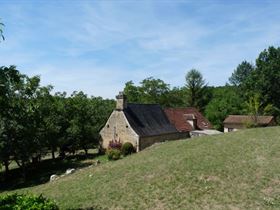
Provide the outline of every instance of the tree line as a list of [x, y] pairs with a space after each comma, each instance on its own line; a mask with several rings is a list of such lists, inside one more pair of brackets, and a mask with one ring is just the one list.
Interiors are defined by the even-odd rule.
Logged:
[[58, 92], [52, 95], [53, 86], [40, 86], [40, 79], [38, 76], [30, 77], [19, 72], [14, 65], [9, 67], [0, 67], [0, 162], [5, 167], [5, 171], [8, 172], [11, 161], [15, 161], [22, 170], [24, 175], [28, 163], [40, 161], [40, 158], [48, 153], [52, 153], [52, 158], [55, 158], [55, 151], [59, 152], [62, 158], [66, 152], [74, 152], [81, 149], [87, 154], [89, 148], [95, 148], [99, 146], [99, 131], [105, 123], [108, 117], [115, 105], [115, 101], [101, 98], [102, 97], [89, 97], [82, 92], [74, 92], [68, 97], [65, 92]]
[[125, 85], [124, 91], [127, 96], [129, 102], [140, 103], [157, 103], [164, 107], [196, 107], [209, 119], [216, 129], [223, 130], [223, 121], [227, 115], [234, 114], [241, 114], [258, 116], [259, 115], [273, 115], [278, 119], [280, 115], [280, 48], [276, 48], [272, 46], [262, 51], [256, 59], [255, 63], [251, 63], [247, 61], [242, 61], [233, 72], [228, 81], [224, 86], [216, 87], [208, 86], [202, 74], [197, 69], [192, 69], [185, 75], [185, 85], [182, 87], [172, 87], [160, 79], [156, 79], [152, 77], [147, 78], [141, 81], [139, 85], [135, 85], [132, 81], [128, 81]]

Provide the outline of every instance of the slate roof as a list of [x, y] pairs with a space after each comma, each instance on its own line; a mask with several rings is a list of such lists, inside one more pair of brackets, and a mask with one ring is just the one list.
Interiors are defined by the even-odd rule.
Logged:
[[164, 110], [171, 123], [175, 125], [176, 129], [181, 132], [186, 132], [195, 130], [196, 129], [192, 127], [192, 125], [186, 120], [195, 119], [197, 120], [197, 128], [201, 130], [210, 129], [214, 128], [213, 127], [209, 121], [195, 108], [193, 107], [190, 107], [186, 108], [168, 108]]
[[158, 104], [132, 104], [128, 103], [126, 108], [124, 109], [124, 113], [131, 126], [139, 136], [143, 137], [148, 136], [160, 135], [170, 133], [174, 133], [178, 132], [174, 126], [170, 123], [167, 117], [164, 112]]
[[[254, 116], [246, 115], [230, 115], [224, 120], [224, 124], [242, 124], [250, 122], [254, 122]], [[257, 124], [260, 125], [267, 125], [273, 121], [274, 119], [274, 117], [272, 116], [258, 116], [257, 119]]]

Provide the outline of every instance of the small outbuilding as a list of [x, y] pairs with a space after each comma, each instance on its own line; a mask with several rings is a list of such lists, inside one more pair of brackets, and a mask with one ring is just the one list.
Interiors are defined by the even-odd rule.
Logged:
[[235, 131], [240, 129], [244, 129], [250, 127], [264, 127], [277, 125], [274, 117], [272, 116], [262, 116], [242, 115], [230, 115], [224, 120], [223, 125], [224, 123], [224, 132], [228, 132]]
[[174, 125], [170, 123], [165, 113], [162, 109], [159, 104], [135, 104], [126, 102], [126, 97], [121, 91], [116, 97], [117, 101], [115, 110], [111, 114], [105, 125], [100, 132], [102, 140], [102, 147], [106, 149], [112, 141], [115, 142], [115, 141], [123, 143], [128, 142], [132, 143], [137, 151], [143, 150], [145, 148], [155, 143], [169, 140], [173, 140], [185, 138], [189, 137], [189, 132], [179, 132]]

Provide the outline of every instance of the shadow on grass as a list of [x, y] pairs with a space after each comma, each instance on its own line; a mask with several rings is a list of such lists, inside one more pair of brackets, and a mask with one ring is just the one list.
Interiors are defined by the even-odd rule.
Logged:
[[106, 208], [104, 208], [97, 206], [92, 206], [94, 207], [80, 208], [71, 208], [66, 210], [106, 210]]
[[25, 181], [22, 176], [21, 170], [18, 168], [10, 170], [8, 176], [4, 181], [4, 173], [0, 173], [0, 191], [6, 191], [35, 186], [44, 183], [49, 182], [50, 176], [54, 174], [59, 175], [64, 174], [68, 168], [82, 168], [87, 167], [93, 163], [89, 161], [87, 162], [82, 162], [82, 160], [94, 159], [98, 154], [88, 154], [87, 156], [83, 155], [75, 155], [69, 156], [63, 160], [58, 158], [54, 160], [51, 159], [43, 160], [41, 162], [34, 164], [29, 164], [26, 175]]

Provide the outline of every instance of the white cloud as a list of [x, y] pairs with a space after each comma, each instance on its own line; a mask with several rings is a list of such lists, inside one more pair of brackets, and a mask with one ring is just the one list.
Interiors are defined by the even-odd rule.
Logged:
[[3, 20], [7, 20], [5, 31], [7, 41], [0, 46], [0, 65], [16, 64], [19, 69], [30, 75], [40, 74], [44, 84], [54, 84], [57, 91], [67, 91], [80, 90], [96, 96], [113, 97], [124, 85], [125, 81], [132, 80], [137, 83], [147, 77], [152, 76], [162, 79], [173, 86], [183, 85], [186, 72], [193, 67], [200, 70], [210, 85], [223, 85], [235, 67], [243, 60], [253, 61], [262, 50], [270, 45], [276, 46], [280, 44], [280, 37], [279, 14], [280, 4], [273, 3], [262, 6], [251, 4], [211, 4], [187, 2], [165, 2], [161, 3], [148, 1], [135, 2], [89, 1], [72, 2], [68, 4], [51, 4], [45, 3], [41, 6], [35, 3], [14, 5], [0, 9], [0, 13], [4, 15]]

